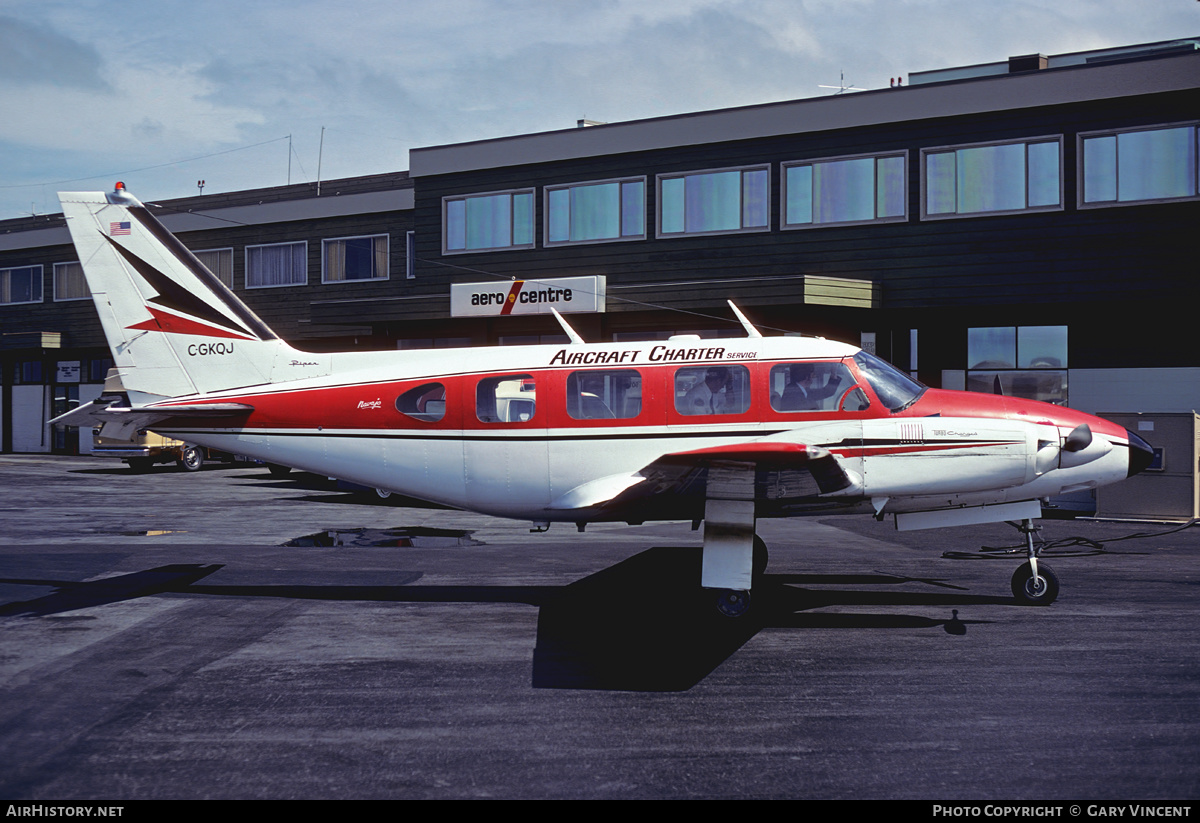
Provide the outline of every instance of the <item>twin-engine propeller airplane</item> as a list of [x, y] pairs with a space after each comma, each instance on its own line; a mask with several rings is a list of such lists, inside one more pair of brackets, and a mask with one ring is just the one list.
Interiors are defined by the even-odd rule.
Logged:
[[305, 353], [282, 341], [119, 184], [112, 193], [62, 193], [63, 210], [115, 361], [115, 391], [52, 421], [70, 425], [104, 424], [111, 435], [147, 427], [166, 436], [468, 510], [544, 523], [686, 519], [704, 523], [701, 586], [716, 590], [717, 607], [731, 616], [746, 612], [754, 575], [765, 566], [766, 548], [755, 534], [757, 518], [844, 513], [892, 515], [901, 530], [1002, 521], [1023, 521], [1028, 557], [1011, 579], [1014, 596], [1029, 604], [1048, 604], [1058, 596], [1058, 578], [1037, 556], [1032, 534], [1042, 498], [1119, 481], [1144, 469], [1153, 457], [1149, 445], [1123, 427], [1078, 411], [1029, 400], [926, 388], [879, 358], [852, 346], [819, 338], [764, 337], [735, 309], [748, 337], [710, 341], [687, 335], [656, 342], [585, 343], [559, 316], [570, 344], [404, 352]]

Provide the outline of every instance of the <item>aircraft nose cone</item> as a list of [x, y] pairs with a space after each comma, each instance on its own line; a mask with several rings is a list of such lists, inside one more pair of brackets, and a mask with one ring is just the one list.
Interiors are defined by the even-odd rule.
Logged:
[[1129, 462], [1128, 477], [1132, 477], [1147, 468], [1154, 459], [1154, 452], [1152, 447], [1138, 435], [1127, 429], [1127, 433], [1129, 441]]

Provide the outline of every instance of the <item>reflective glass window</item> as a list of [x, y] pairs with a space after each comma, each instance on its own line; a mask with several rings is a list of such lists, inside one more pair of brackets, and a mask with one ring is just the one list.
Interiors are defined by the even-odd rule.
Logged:
[[765, 167], [704, 172], [659, 178], [659, 227], [661, 235], [732, 232], [767, 228], [769, 220], [769, 172]]
[[971, 391], [1040, 400], [1060, 404], [1067, 403], [1068, 326], [1033, 326], [1029, 327], [1008, 327], [976, 328], [968, 330], [968, 371], [966, 377], [966, 388]]
[[784, 164], [785, 204], [784, 226], [792, 227], [821, 224], [897, 219], [905, 218], [905, 159], [903, 155], [864, 157]]
[[567, 413], [574, 419], [584, 420], [597, 419], [630, 419], [640, 415], [642, 404], [642, 383], [640, 374], [636, 370], [623, 369], [619, 370], [596, 370], [572, 372], [567, 378]]
[[976, 328], [968, 329], [968, 369], [989, 368], [1016, 368], [1016, 327], [998, 327], [996, 328]]
[[977, 214], [1061, 207], [1061, 157], [1060, 140], [1054, 139], [993, 145], [928, 150], [924, 154], [925, 212], [927, 216]]
[[532, 190], [474, 195], [443, 200], [444, 233], [444, 250], [448, 252], [527, 247], [533, 246], [534, 196]]
[[546, 192], [546, 243], [550, 245], [564, 243], [591, 242], [625, 239], [642, 239], [645, 235], [644, 201], [645, 180], [629, 180], [579, 184], [548, 188]]
[[1197, 126], [1184, 126], [1083, 136], [1083, 203], [1091, 204], [1171, 199], [1197, 196]]

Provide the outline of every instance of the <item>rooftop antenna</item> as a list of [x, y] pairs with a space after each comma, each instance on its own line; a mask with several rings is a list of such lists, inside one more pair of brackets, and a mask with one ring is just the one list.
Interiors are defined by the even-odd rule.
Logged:
[[834, 86], [819, 84], [820, 88], [834, 89], [835, 88], [839, 90], [832, 95], [835, 96], [845, 93], [847, 91], [854, 91], [865, 90], [865, 89], [851, 85], [846, 85], [844, 78], [844, 70], [840, 74], [840, 86]]
[[321, 166], [323, 155], [323, 140], [325, 128], [322, 125], [320, 135], [317, 177], [316, 194], [319, 198], [321, 187]]

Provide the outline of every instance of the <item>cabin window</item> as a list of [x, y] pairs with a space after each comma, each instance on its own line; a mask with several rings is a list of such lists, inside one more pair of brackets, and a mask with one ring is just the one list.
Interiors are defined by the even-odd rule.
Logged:
[[928, 149], [922, 151], [924, 175], [924, 215], [929, 218], [1039, 210], [1057, 210], [1062, 208], [1061, 137], [1052, 137], [1011, 143]]
[[246, 260], [246, 288], [263, 288], [302, 285], [307, 285], [307, 242], [302, 242], [269, 245], [247, 246], [245, 250]]
[[233, 248], [228, 248], [196, 251], [192, 252], [200, 262], [228, 288], [233, 289]]
[[410, 417], [425, 422], [438, 422], [444, 417], [446, 409], [446, 396], [444, 384], [433, 382], [420, 385], [403, 393], [397, 398], [395, 405], [398, 411]]
[[42, 281], [43, 269], [41, 265], [0, 269], [0, 304], [13, 304], [42, 302]]
[[381, 235], [323, 240], [323, 283], [389, 279], [389, 237], [385, 234]]
[[815, 362], [810, 361], [775, 365], [769, 372], [771, 407], [778, 412], [838, 411], [843, 396], [855, 384], [855, 380], [845, 365], [840, 362]]
[[1198, 130], [1196, 124], [1170, 127], [1082, 135], [1082, 166], [1080, 203], [1085, 206], [1108, 205], [1198, 197]]
[[478, 381], [476, 395], [476, 409], [478, 421], [486, 423], [524, 423], [533, 419], [536, 411], [536, 384], [532, 375], [524, 374], [488, 378]]
[[632, 370], [597, 370], [572, 372], [567, 379], [567, 411], [571, 418], [579, 420], [606, 419], [630, 419], [640, 415], [642, 404], [642, 381], [639, 372]]
[[765, 230], [768, 226], [770, 179], [768, 166], [658, 176], [659, 223], [658, 236], [663, 237]]
[[709, 367], [687, 367], [678, 369], [675, 373], [675, 407], [677, 412], [684, 415], [717, 415], [740, 414], [748, 410], [750, 403], [750, 385], [748, 368], [742, 366], [713, 366]]
[[91, 296], [81, 263], [76, 262], [72, 263], [56, 263], [53, 268], [54, 284], [54, 298], [56, 302], [87, 299]]
[[545, 188], [545, 242], [547, 246], [566, 244], [645, 239], [645, 178], [592, 182]]
[[886, 155], [844, 158], [788, 163], [783, 164], [783, 182], [784, 228], [804, 228], [828, 224], [904, 220], [906, 216], [906, 158], [904, 153]]
[[532, 248], [534, 244], [534, 194], [532, 189], [501, 192], [443, 198], [443, 253], [453, 253], [518, 248]]

